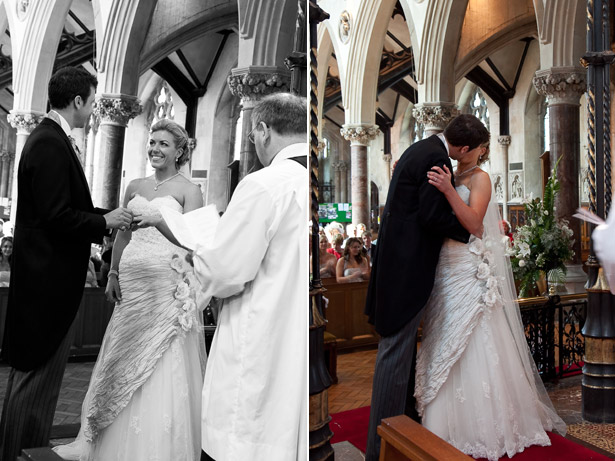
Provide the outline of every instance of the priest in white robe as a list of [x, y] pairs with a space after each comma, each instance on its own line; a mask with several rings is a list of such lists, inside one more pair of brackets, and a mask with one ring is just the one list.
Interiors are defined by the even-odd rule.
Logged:
[[264, 168], [246, 176], [239, 184], [216, 230], [213, 243], [197, 246], [193, 255], [195, 271], [207, 295], [224, 299], [209, 357], [204, 381], [202, 407], [202, 446], [207, 455], [217, 461], [241, 461], [248, 460], [287, 461], [307, 459], [307, 410], [308, 258], [308, 232], [307, 109], [305, 99], [285, 93], [265, 97], [252, 111], [252, 131], [249, 136]]

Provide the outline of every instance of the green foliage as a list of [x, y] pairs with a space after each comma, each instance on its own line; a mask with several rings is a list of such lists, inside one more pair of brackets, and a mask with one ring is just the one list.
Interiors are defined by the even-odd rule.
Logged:
[[551, 281], [564, 280], [566, 272], [565, 261], [570, 260], [574, 255], [572, 248], [573, 242], [573, 233], [566, 220], [555, 219], [555, 199], [560, 188], [556, 175], [558, 160], [546, 184], [543, 199], [536, 198], [528, 200], [524, 203], [526, 224], [517, 229], [514, 236], [514, 242], [509, 251], [514, 275], [516, 280], [520, 282], [520, 296], [526, 296], [535, 285], [542, 273], [549, 274]]

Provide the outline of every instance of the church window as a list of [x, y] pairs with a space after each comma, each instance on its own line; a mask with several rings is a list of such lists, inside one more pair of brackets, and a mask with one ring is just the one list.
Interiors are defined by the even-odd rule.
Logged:
[[470, 102], [470, 113], [475, 116], [486, 126], [488, 130], [490, 129], [489, 118], [489, 112], [486, 100], [480, 88], [477, 87], [475, 92]]

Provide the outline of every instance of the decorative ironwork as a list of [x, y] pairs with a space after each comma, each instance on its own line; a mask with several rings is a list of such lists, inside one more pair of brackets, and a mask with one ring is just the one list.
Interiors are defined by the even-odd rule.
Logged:
[[609, 80], [606, 80], [603, 85], [603, 145], [604, 159], [603, 163], [604, 167], [604, 185], [605, 189], [604, 196], [604, 201], [605, 217], [608, 216], [611, 203], [612, 192], [611, 181], [611, 149], [610, 126], [610, 84]]
[[529, 348], [538, 370], [543, 380], [554, 380], [581, 371], [583, 364], [583, 359], [585, 348], [584, 338], [581, 332], [587, 316], [587, 295], [565, 295], [561, 297], [557, 296], [531, 298], [520, 300], [521, 315]]
[[588, 164], [589, 199], [589, 210], [596, 213], [597, 209], [596, 202], [596, 154], [595, 131], [595, 92], [593, 83], [590, 81], [588, 85]]

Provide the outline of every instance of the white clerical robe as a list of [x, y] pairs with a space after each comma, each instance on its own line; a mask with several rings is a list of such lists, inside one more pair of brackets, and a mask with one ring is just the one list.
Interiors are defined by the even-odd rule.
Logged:
[[208, 359], [203, 390], [202, 413], [202, 448], [217, 461], [282, 461], [303, 460], [307, 459], [307, 412], [308, 256], [308, 170], [289, 157], [308, 155], [308, 144], [292, 144], [280, 151], [269, 166], [247, 176], [240, 182], [217, 228], [213, 244], [205, 247], [197, 246], [194, 255], [195, 271], [204, 287], [205, 295], [226, 298], [218, 319], [217, 329]]

